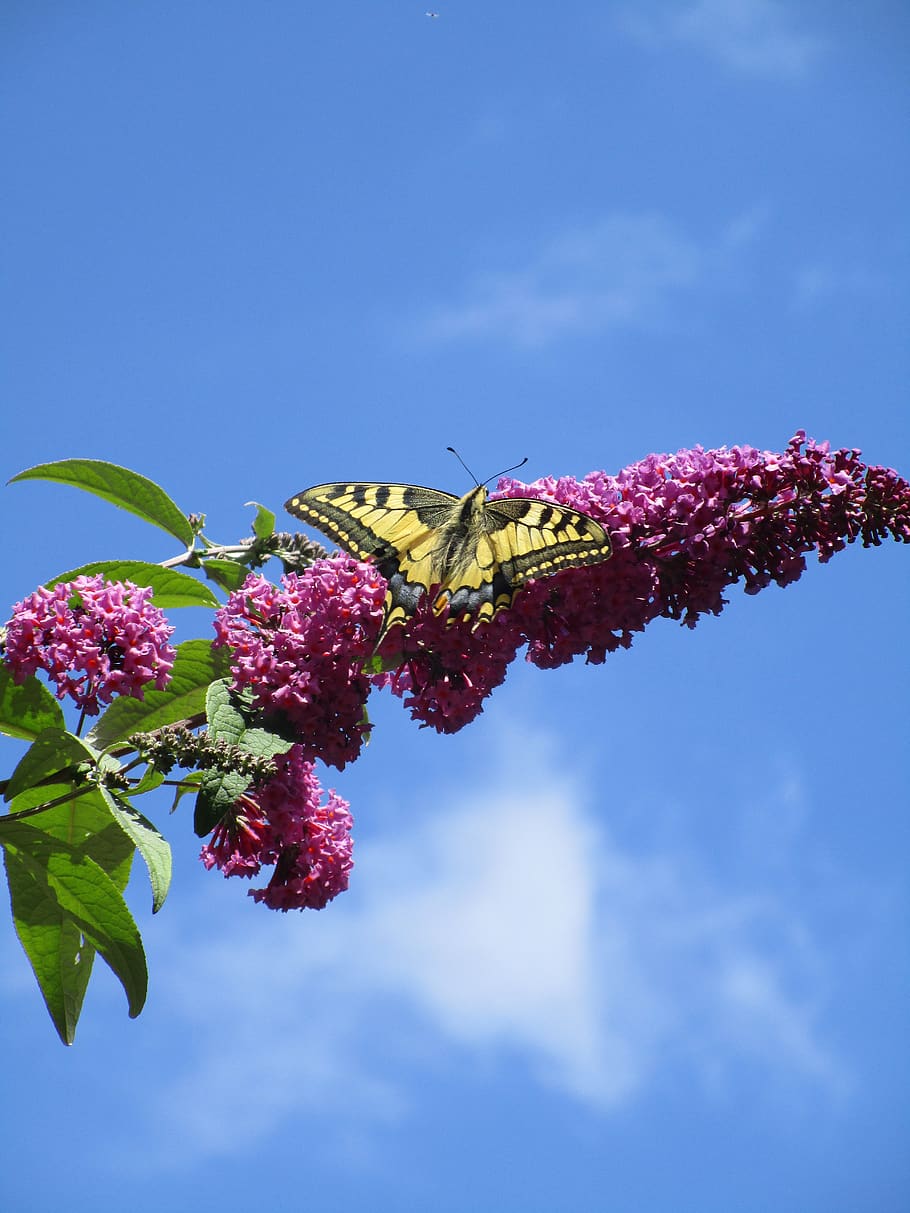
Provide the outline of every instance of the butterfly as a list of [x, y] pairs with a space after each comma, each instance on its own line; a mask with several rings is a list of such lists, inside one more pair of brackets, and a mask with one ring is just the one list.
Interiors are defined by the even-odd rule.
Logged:
[[511, 605], [518, 589], [528, 581], [571, 568], [603, 562], [611, 556], [611, 541], [601, 525], [587, 515], [534, 498], [513, 497], [488, 500], [487, 488], [481, 484], [460, 498], [446, 492], [416, 485], [373, 483], [327, 483], [304, 490], [284, 503], [288, 512], [320, 530], [356, 559], [372, 561], [387, 583], [383, 622], [376, 648], [392, 628], [409, 620], [425, 597], [432, 594], [431, 609], [438, 616], [448, 607], [447, 622], [471, 618], [472, 630]]

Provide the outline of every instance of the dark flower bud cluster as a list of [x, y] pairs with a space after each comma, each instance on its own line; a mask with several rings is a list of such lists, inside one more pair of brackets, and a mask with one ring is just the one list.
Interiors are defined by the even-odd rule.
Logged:
[[219, 738], [213, 739], [204, 733], [198, 734], [183, 726], [169, 726], [156, 733], [139, 733], [128, 738], [128, 743], [144, 761], [150, 762], [163, 774], [169, 773], [175, 765], [201, 770], [212, 769], [246, 775], [261, 780], [269, 778], [275, 770], [272, 758], [259, 756]]
[[300, 533], [276, 532], [272, 537], [271, 549], [280, 556], [285, 572], [301, 572], [318, 560], [327, 558], [329, 554], [321, 544]]

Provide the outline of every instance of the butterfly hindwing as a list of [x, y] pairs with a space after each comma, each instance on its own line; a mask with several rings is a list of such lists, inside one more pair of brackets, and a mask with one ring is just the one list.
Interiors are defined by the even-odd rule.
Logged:
[[525, 582], [569, 568], [603, 562], [612, 554], [609, 538], [599, 523], [587, 516], [557, 505], [530, 498], [503, 498], [486, 502], [482, 516], [483, 531], [477, 542], [474, 563], [461, 585], [453, 588], [449, 601], [450, 616], [471, 615], [478, 622], [491, 618], [501, 610], [510, 607], [517, 591]]
[[485, 488], [478, 487], [461, 498], [422, 486], [369, 483], [331, 483], [305, 490], [285, 503], [289, 512], [318, 528], [356, 558], [372, 560], [388, 584], [380, 642], [390, 628], [409, 619], [430, 589], [437, 591], [431, 607], [437, 615], [448, 607], [448, 619], [471, 618], [474, 627], [510, 606], [518, 589], [527, 581], [573, 567], [603, 562], [612, 554], [609, 538], [599, 523], [585, 515], [535, 498], [503, 498], [488, 502]]

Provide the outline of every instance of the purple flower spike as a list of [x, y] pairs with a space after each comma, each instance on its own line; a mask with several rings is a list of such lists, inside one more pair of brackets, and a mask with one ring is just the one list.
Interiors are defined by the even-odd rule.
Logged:
[[611, 536], [614, 551], [610, 561], [541, 578], [520, 591], [511, 608], [472, 633], [458, 621], [446, 629], [440, 621], [418, 612], [397, 642], [404, 661], [399, 671], [376, 679], [404, 697], [412, 715], [442, 732], [456, 731], [482, 710], [482, 701], [500, 681], [520, 645], [528, 642], [528, 660], [543, 668], [556, 667], [581, 654], [592, 663], [604, 662], [607, 654], [631, 645], [633, 637], [657, 617], [674, 618], [692, 628], [704, 614], [718, 615], [726, 603], [725, 591], [739, 580], [750, 595], [773, 583], [784, 587], [800, 577], [813, 550], [822, 563], [858, 537], [865, 546], [880, 544], [887, 537], [910, 543], [910, 485], [892, 470], [863, 464], [856, 449], [834, 450], [797, 432], [784, 453], [762, 452], [749, 447], [681, 450], [674, 455], [652, 455], [615, 475], [592, 471], [584, 480], [546, 478], [529, 485], [503, 477], [494, 496], [531, 496], [579, 510], [599, 521]]

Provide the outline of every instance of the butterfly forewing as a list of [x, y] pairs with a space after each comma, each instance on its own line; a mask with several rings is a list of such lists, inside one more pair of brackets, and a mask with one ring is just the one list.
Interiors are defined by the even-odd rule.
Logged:
[[319, 529], [360, 560], [389, 551], [396, 553], [419, 543], [423, 535], [431, 536], [447, 519], [458, 499], [447, 493], [422, 487], [376, 483], [331, 483], [312, 487], [291, 498], [284, 506], [288, 511]]

